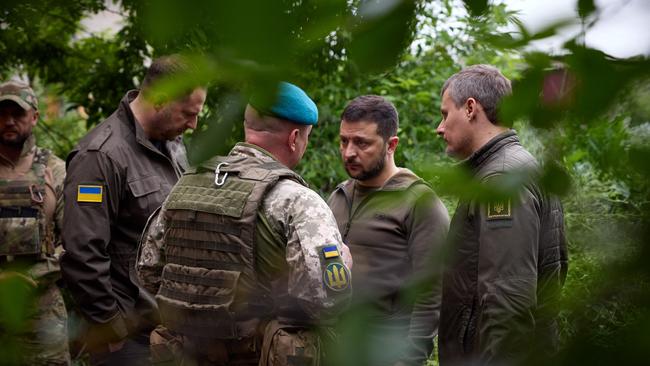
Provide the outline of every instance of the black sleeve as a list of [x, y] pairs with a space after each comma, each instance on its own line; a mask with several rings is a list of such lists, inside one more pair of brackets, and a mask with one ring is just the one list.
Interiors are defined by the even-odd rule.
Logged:
[[[122, 191], [121, 187], [125, 184], [120, 167], [101, 151], [83, 151], [72, 157], [69, 164], [64, 189], [64, 221], [62, 231], [65, 253], [61, 260], [61, 268], [63, 276], [78, 307], [89, 321], [101, 326], [109, 341], [125, 337], [127, 332], [125, 322], [115, 300], [110, 278], [110, 258], [107, 251], [107, 247], [111, 240], [111, 226], [117, 214]], [[89, 195], [79, 194], [80, 185], [94, 192]], [[100, 194], [96, 193], [100, 187]]]

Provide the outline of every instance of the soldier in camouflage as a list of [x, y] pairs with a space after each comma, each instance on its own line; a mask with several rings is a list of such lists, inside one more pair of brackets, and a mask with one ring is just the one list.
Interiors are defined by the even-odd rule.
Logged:
[[12, 330], [0, 314], [0, 334], [13, 332], [9, 338], [15, 340], [15, 358], [10, 361], [4, 358], [3, 362], [34, 365], [69, 365], [70, 361], [67, 339], [67, 315], [63, 299], [56, 282], [60, 275], [58, 257], [61, 251], [59, 231], [61, 226], [63, 209], [62, 191], [65, 174], [65, 163], [48, 150], [36, 146], [32, 130], [38, 120], [38, 106], [35, 94], [29, 86], [18, 82], [8, 82], [0, 85], [0, 287], [8, 286], [12, 280], [20, 279], [36, 296], [35, 306], [29, 310], [25, 326]]
[[188, 171], [173, 189], [160, 211], [151, 218], [141, 241], [137, 262], [137, 273], [145, 288], [156, 295], [163, 325], [151, 334], [153, 362], [194, 362], [213, 365], [240, 364], [247, 365], [318, 365], [321, 354], [316, 329], [331, 323], [351, 294], [350, 257], [342, 242], [334, 217], [322, 198], [308, 187], [301, 177], [291, 170], [303, 157], [311, 128], [317, 121], [317, 107], [302, 90], [291, 84], [282, 82], [276, 103], [270, 108], [261, 107], [252, 100], [246, 111], [244, 125], [247, 142], [237, 144], [226, 157], [216, 157]]

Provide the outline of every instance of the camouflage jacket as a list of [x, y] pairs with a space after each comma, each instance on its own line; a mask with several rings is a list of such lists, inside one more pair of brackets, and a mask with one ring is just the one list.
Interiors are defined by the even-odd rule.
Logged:
[[[258, 244], [255, 261], [261, 264], [255, 267], [262, 277], [271, 273], [264, 263], [270, 262], [269, 247], [281, 242], [281, 249], [287, 268], [287, 295], [295, 301], [311, 319], [321, 319], [333, 317], [350, 296], [350, 283], [349, 272], [346, 267], [347, 291], [331, 291], [331, 284], [328, 280], [323, 251], [325, 246], [335, 246], [343, 258], [346, 254], [342, 249], [342, 241], [335, 219], [323, 199], [312, 190], [292, 180], [284, 179], [277, 183], [266, 195], [258, 213], [258, 231], [268, 228], [272, 237]], [[165, 225], [164, 204], [162, 209], [151, 217], [141, 240], [136, 267], [139, 279], [147, 290], [155, 294], [159, 289], [161, 272], [164, 265], [164, 235]], [[240, 143], [233, 148], [229, 155], [249, 156], [270, 162], [276, 161], [269, 153], [256, 146]]]
[[[45, 193], [43, 199], [43, 217], [45, 226], [52, 230], [54, 237], [52, 238], [55, 251], [53, 255], [41, 254], [42, 260], [34, 264], [29, 270], [32, 277], [39, 278], [52, 273], [59, 272], [58, 259], [62, 249], [60, 233], [63, 217], [63, 184], [65, 177], [65, 163], [51, 152], [36, 145], [34, 136], [30, 136], [25, 142], [18, 160], [14, 162], [0, 153], [0, 179], [7, 180], [18, 179], [30, 172], [35, 157], [42, 154], [47, 155], [46, 168], [44, 176], [45, 180]], [[0, 235], [5, 236], [5, 232]]]

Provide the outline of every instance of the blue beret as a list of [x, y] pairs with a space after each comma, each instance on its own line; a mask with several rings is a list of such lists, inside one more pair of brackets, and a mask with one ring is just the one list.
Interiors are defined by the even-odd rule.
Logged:
[[316, 105], [308, 95], [300, 88], [288, 82], [280, 82], [277, 94], [274, 104], [268, 108], [264, 108], [257, 102], [255, 97], [251, 98], [249, 103], [262, 114], [269, 114], [275, 117], [291, 121], [295, 123], [306, 125], [316, 125], [318, 120], [318, 110]]

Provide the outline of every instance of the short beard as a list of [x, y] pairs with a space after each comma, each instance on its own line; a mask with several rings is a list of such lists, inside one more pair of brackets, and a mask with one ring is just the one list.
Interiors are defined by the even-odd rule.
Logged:
[[25, 142], [29, 137], [29, 135], [18, 134], [15, 139], [7, 140], [4, 139], [0, 133], [0, 144], [13, 148], [22, 148]]
[[375, 178], [381, 174], [385, 166], [386, 156], [386, 148], [385, 145], [377, 162], [367, 170], [363, 170], [356, 175], [352, 175], [351, 172], [346, 169], [346, 171], [351, 178], [361, 181], [364, 181]]

